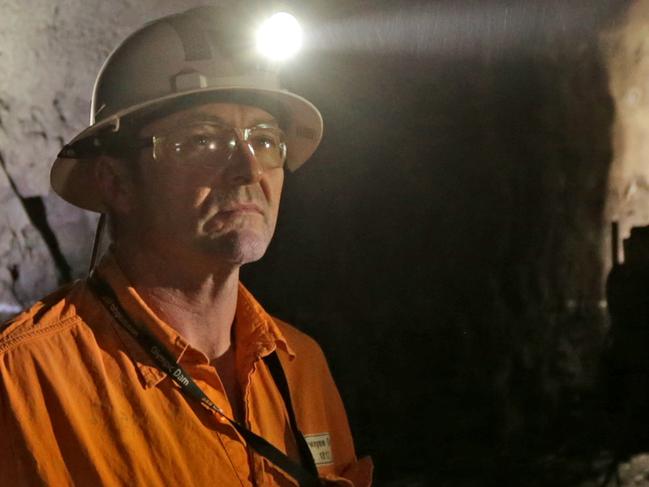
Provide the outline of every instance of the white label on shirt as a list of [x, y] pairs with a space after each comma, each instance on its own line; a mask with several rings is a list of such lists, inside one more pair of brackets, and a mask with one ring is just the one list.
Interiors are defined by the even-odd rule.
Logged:
[[333, 464], [333, 457], [331, 447], [331, 442], [329, 432], [306, 435], [304, 436], [315, 462], [316, 466], [319, 466]]

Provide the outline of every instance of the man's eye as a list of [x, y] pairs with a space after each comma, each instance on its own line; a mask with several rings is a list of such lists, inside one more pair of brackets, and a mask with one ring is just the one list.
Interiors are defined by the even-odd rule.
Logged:
[[276, 138], [272, 136], [268, 135], [259, 135], [254, 137], [253, 143], [256, 147], [266, 149], [273, 149], [278, 146], [278, 142]]
[[200, 134], [193, 136], [191, 141], [192, 145], [197, 146], [208, 146], [213, 143], [213, 138], [209, 136], [203, 134]]
[[216, 136], [213, 134], [194, 134], [189, 140], [187, 145], [195, 149], [202, 150], [217, 150], [224, 147], [224, 142], [221, 137]]
[[260, 143], [263, 144], [261, 145], [267, 148], [271, 148], [275, 146], [275, 144], [274, 140], [268, 137], [260, 139]]

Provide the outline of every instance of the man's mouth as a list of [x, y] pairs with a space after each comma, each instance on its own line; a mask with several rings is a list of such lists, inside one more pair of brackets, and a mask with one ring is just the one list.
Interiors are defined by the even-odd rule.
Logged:
[[265, 214], [259, 205], [252, 203], [241, 203], [228, 205], [220, 209], [211, 217], [207, 221], [204, 228], [208, 231], [219, 231], [226, 227], [229, 223], [234, 222], [237, 217], [242, 217], [246, 215], [254, 215], [256, 214], [264, 216]]
[[217, 212], [216, 216], [223, 214], [227, 215], [228, 214], [245, 213], [247, 212], [258, 213], [262, 215], [264, 214], [261, 208], [257, 204], [251, 203], [239, 203], [241, 204], [229, 205], [227, 206]]

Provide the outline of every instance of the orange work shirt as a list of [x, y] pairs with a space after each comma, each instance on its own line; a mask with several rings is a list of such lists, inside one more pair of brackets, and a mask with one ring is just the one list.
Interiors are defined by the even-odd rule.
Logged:
[[[162, 372], [136, 340], [116, 322], [84, 280], [51, 295], [4, 325], [0, 332], [0, 485], [99, 486], [295, 486], [295, 480], [249, 448], [231, 425], [186, 397], [172, 380]], [[300, 458], [284, 401], [262, 357], [276, 351], [287, 377], [298, 426], [305, 435], [321, 477], [334, 485], [364, 487], [371, 484], [371, 459], [357, 460], [345, 410], [320, 347], [310, 337], [267, 314], [243, 285], [239, 286], [234, 333], [236, 370], [244, 402], [246, 426], [294, 459]], [[150, 329], [202, 389], [231, 418], [233, 412], [217, 372], [205, 355], [192, 347], [173, 328], [159, 319], [133, 289], [111, 255], [105, 257], [96, 272], [110, 285], [131, 320]]]

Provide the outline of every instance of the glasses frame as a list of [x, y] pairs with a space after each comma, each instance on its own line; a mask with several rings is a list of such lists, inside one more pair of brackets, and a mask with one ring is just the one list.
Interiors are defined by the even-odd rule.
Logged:
[[[287, 158], [287, 146], [285, 140], [286, 135], [282, 129], [275, 124], [271, 123], [262, 123], [249, 127], [240, 128], [218, 123], [213, 121], [207, 121], [203, 122], [197, 121], [188, 125], [208, 125], [231, 131], [235, 136], [237, 140], [236, 146], [229, 150], [226, 160], [230, 160], [235, 152], [243, 143], [247, 146], [252, 156], [257, 158], [253, 149], [248, 142], [250, 135], [257, 129], [271, 129], [279, 130], [282, 135], [282, 142], [280, 143], [281, 157], [281, 163], [277, 166], [268, 167], [264, 169], [282, 168], [285, 166]], [[162, 133], [162, 134], [143, 137], [139, 137], [128, 144], [130, 149], [137, 150], [141, 150], [151, 146], [153, 160], [159, 160], [155, 153], [156, 144], [163, 143], [164, 139], [170, 136], [177, 130], [184, 127], [176, 127]]]

